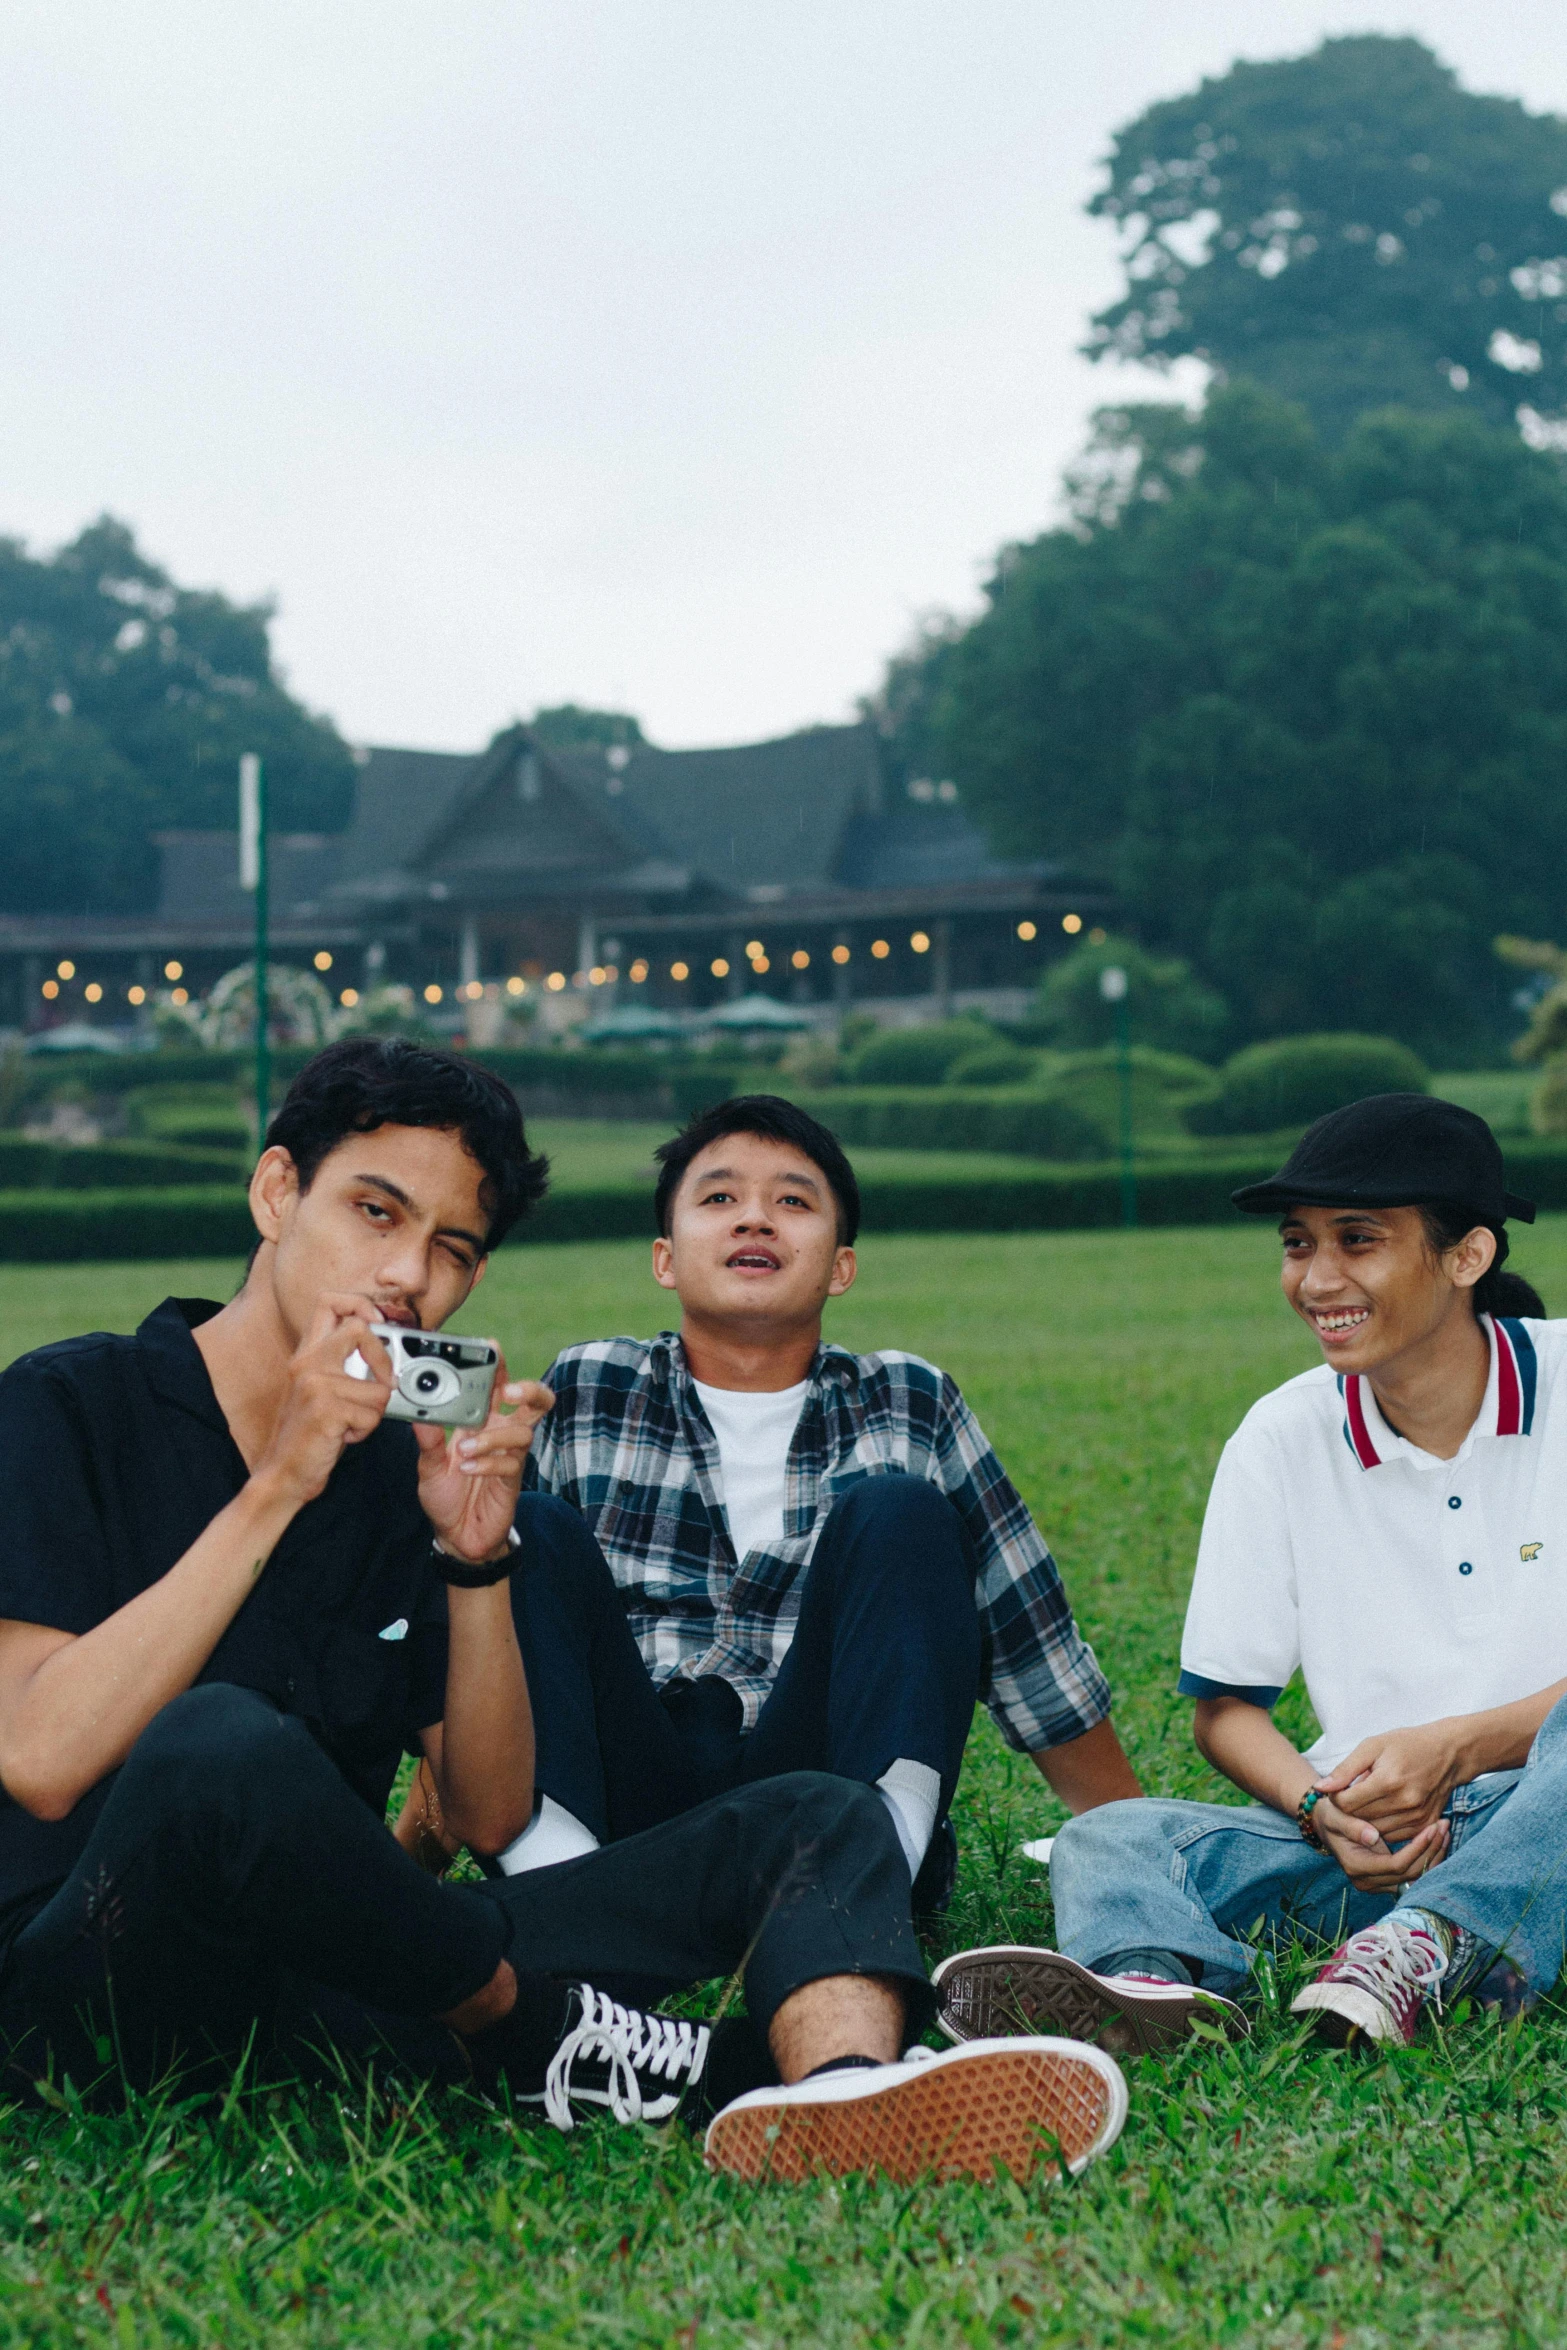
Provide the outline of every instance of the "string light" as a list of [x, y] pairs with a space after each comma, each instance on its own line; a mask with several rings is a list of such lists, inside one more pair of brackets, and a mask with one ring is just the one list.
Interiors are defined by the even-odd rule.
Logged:
[[604, 985], [607, 979], [607, 972], [604, 966], [594, 966], [589, 970], [588, 975], [589, 984], [596, 987]]
[[922, 931], [916, 931], [910, 937], [910, 945], [913, 952], [922, 955], [929, 950], [931, 942], [928, 934]]
[[713, 960], [710, 966], [711, 975], [719, 979], [724, 979], [728, 977], [730, 970], [729, 962], [724, 957], [718, 957]]
[[1082, 930], [1082, 918], [1075, 913], [1068, 913], [1062, 917], [1062, 930], [1071, 935], [1075, 935]]
[[506, 992], [513, 997], [519, 997], [526, 992], [526, 982], [521, 976], [513, 975], [506, 980]]
[[546, 986], [552, 992], [560, 992], [567, 986], [566, 974], [561, 971], [552, 971], [547, 975]]
[[53, 1000], [59, 996], [60, 988], [58, 981], [54, 979], [49, 979], [42, 983], [41, 992], [46, 999]]
[[839, 944], [834, 946], [832, 950], [832, 961], [837, 965], [845, 965], [851, 960], [851, 951], [847, 944]]
[[765, 955], [764, 943], [759, 940], [753, 940], [746, 943], [744, 952], [748, 958], [754, 960]]
[[683, 982], [689, 977], [689, 966], [683, 961], [677, 961], [671, 965], [670, 972], [671, 978], [677, 982]]
[[[183, 976], [183, 964], [176, 960], [171, 960], [165, 963], [163, 975], [168, 980], [178, 982]], [[61, 966], [62, 972], [66, 970], [66, 966]]]
[[810, 959], [809, 953], [803, 949], [795, 949], [791, 955], [790, 960], [792, 966], [798, 970], [803, 970], [809, 967]]
[[891, 950], [888, 940], [878, 938], [872, 942], [870, 951], [873, 958], [880, 960], [889, 957]]
[[127, 992], [127, 999], [132, 1005], [139, 1006], [146, 1001], [146, 989], [139, 985], [132, 985]]
[[74, 962], [67, 960], [62, 960], [57, 966], [57, 975], [60, 980], [69, 981], [75, 977], [76, 969]]
[[181, 985], [172, 990], [171, 1001], [176, 1007], [184, 1007], [189, 1001], [188, 991]]
[[1024, 920], [1018, 924], [1016, 934], [1019, 939], [1026, 942], [1032, 942], [1037, 937], [1037, 927], [1031, 920]]
[[358, 991], [351, 987], [347, 987], [341, 991], [339, 999], [340, 1003], [343, 1007], [351, 1009], [357, 1006], [359, 999]]
[[96, 1004], [102, 1000], [103, 990], [101, 985], [95, 982], [87, 985], [84, 991], [85, 999], [88, 1003]]
[[752, 965], [753, 973], [757, 975], [765, 975], [770, 969], [770, 959], [764, 954], [758, 954], [752, 958]]
[[440, 986], [432, 983], [425, 987], [423, 993], [425, 1002], [433, 1005], [441, 1002], [443, 998], [443, 991]]
[[637, 958], [631, 965], [629, 975], [631, 982], [638, 985], [644, 983], [648, 977], [649, 971], [649, 965], [645, 959]]
[[313, 955], [314, 966], [317, 971], [323, 973], [331, 969], [333, 964], [333, 958], [330, 952], [322, 950]]

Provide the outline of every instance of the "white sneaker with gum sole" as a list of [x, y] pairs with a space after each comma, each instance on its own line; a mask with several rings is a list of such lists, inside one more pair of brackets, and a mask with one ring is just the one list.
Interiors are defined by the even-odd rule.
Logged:
[[868, 2172], [905, 2185], [926, 2177], [991, 2179], [1002, 2169], [1021, 2181], [1040, 2168], [1057, 2177], [1063, 2165], [1075, 2176], [1114, 2143], [1125, 2121], [1129, 2094], [1119, 2067], [1098, 2049], [1056, 2037], [980, 2040], [940, 2053], [917, 2047], [897, 2063], [818, 2074], [794, 2085], [748, 2092], [718, 2112], [707, 2130], [704, 2149], [707, 2168], [748, 2178], [798, 2182], [814, 2176]]

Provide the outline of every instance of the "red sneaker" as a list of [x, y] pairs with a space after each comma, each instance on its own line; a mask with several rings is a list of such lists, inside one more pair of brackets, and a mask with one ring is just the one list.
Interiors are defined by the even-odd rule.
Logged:
[[1291, 2013], [1314, 2015], [1319, 2034], [1341, 2046], [1358, 2038], [1389, 2045], [1413, 2045], [1420, 2016], [1429, 1997], [1440, 2003], [1439, 1988], [1448, 1957], [1436, 1935], [1426, 1926], [1407, 1923], [1395, 1911], [1349, 1939], [1292, 2002]]

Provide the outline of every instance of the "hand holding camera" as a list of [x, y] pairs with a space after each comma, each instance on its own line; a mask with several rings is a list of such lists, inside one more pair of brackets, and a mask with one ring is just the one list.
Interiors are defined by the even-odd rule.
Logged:
[[[392, 1377], [390, 1360], [362, 1295], [329, 1292], [322, 1298], [307, 1333], [287, 1367], [283, 1397], [268, 1441], [251, 1475], [283, 1489], [296, 1509], [321, 1493], [346, 1445], [363, 1441], [379, 1425], [387, 1407]], [[344, 1356], [357, 1355], [364, 1369], [359, 1376], [347, 1371]]]
[[504, 1358], [497, 1347], [492, 1375], [497, 1402], [475, 1432], [455, 1424], [449, 1439], [441, 1427], [416, 1421], [414, 1431], [420, 1449], [419, 1497], [439, 1541], [455, 1558], [476, 1565], [496, 1558], [504, 1551], [514, 1519], [524, 1463], [536, 1427], [555, 1401], [551, 1390], [536, 1381], [508, 1382]]

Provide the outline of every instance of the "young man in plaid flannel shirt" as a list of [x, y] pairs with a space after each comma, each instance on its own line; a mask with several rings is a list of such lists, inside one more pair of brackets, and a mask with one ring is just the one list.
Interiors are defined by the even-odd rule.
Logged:
[[737, 1784], [807, 1768], [878, 1786], [904, 1846], [919, 1910], [944, 1907], [956, 1860], [948, 1814], [977, 1697], [1074, 1812], [1141, 1792], [1111, 1725], [1108, 1685], [1076, 1626], [1052, 1556], [951, 1378], [912, 1354], [854, 1354], [821, 1338], [823, 1307], [853, 1283], [859, 1198], [850, 1162], [826, 1128], [780, 1097], [751, 1095], [702, 1114], [661, 1150], [653, 1272], [681, 1300], [681, 1332], [569, 1347], [546, 1374], [555, 1402], [534, 1440], [517, 1520], [525, 1551], [513, 1598], [536, 1720], [538, 1801], [532, 1824], [501, 1859], [509, 1874], [557, 1862], [651, 1826]]

